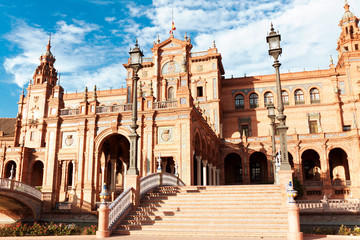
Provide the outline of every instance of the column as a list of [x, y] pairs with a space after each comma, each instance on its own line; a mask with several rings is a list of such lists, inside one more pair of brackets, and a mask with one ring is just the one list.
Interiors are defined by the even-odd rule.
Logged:
[[196, 156], [197, 166], [197, 185], [201, 185], [201, 156]]
[[217, 185], [220, 185], [220, 174], [221, 170], [219, 168], [217, 171]]
[[219, 185], [217, 184], [216, 173], [216, 166], [213, 166], [212, 172], [213, 176], [212, 178], [213, 180], [213, 185]]
[[111, 167], [111, 176], [110, 180], [111, 178], [110, 188], [110, 192], [115, 192], [116, 186], [115, 188], [116, 180], [116, 173], [115, 175], [116, 169], [116, 160], [114, 159], [110, 159]]
[[166, 172], [166, 168], [167, 164], [166, 158], [164, 162], [164, 159], [161, 163], [162, 168], [162, 172]]
[[72, 188], [74, 191], [75, 187], [75, 163], [76, 162], [72, 161], [71, 160], [73, 168], [72, 171]]
[[206, 186], [207, 184], [207, 165], [208, 161], [206, 160], [202, 160], [203, 166], [203, 186]]
[[209, 174], [209, 185], [213, 185], [213, 181], [212, 168], [213, 168], [212, 163], [210, 163], [208, 164]]

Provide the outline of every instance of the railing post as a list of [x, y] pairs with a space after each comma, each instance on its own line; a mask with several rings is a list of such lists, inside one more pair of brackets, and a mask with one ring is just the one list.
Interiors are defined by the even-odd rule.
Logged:
[[289, 182], [289, 183], [286, 188], [286, 193], [288, 198], [287, 202], [288, 218], [289, 231], [288, 232], [288, 240], [303, 240], [303, 234], [300, 230], [300, 225], [299, 208], [296, 204], [295, 200], [293, 198], [297, 196], [297, 192], [293, 189], [292, 182]]
[[96, 238], [105, 238], [110, 236], [109, 225], [109, 214], [110, 210], [106, 202], [109, 197], [109, 195], [107, 191], [105, 183], [104, 184], [102, 190], [102, 191], [100, 194], [101, 204], [98, 210], [99, 214], [98, 223], [98, 229], [96, 232]]

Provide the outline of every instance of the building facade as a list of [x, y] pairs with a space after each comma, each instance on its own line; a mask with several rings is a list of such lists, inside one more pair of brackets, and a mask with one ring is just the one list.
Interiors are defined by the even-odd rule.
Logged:
[[[234, 78], [226, 78], [221, 56], [214, 42], [206, 52], [192, 52], [191, 40], [186, 34], [183, 40], [176, 39], [172, 34], [164, 41], [157, 40], [151, 49], [152, 57], [143, 59], [143, 67], [139, 72], [138, 102], [139, 148], [137, 164], [141, 177], [159, 170], [177, 174], [188, 185], [247, 184], [274, 183], [274, 177], [272, 139], [267, 107], [269, 103], [276, 103], [275, 75]], [[70, 202], [73, 210], [93, 210], [98, 202], [102, 183], [105, 182], [114, 199], [126, 186], [125, 177], [129, 162], [132, 104], [131, 100], [133, 71], [127, 62], [124, 66], [127, 71], [126, 88], [116, 89], [87, 91], [66, 94], [59, 83], [49, 40], [46, 52], [40, 58], [40, 62], [24, 94], [20, 95], [17, 119], [1, 119], [5, 122], [13, 121], [14, 129], [6, 139], [1, 135], [2, 146], [0, 150], [0, 177], [8, 178], [11, 174], [17, 180], [39, 187], [44, 194], [45, 209], [56, 209], [57, 203]], [[360, 40], [359, 19], [351, 13], [346, 2], [344, 15], [339, 24], [341, 31], [337, 48], [340, 57], [335, 65], [331, 59], [329, 69], [281, 74], [283, 100], [287, 117], [289, 159], [295, 176], [305, 189], [303, 198], [343, 198], [360, 197], [360, 179], [358, 174], [360, 167], [359, 123], [360, 69]], [[279, 146], [279, 139], [275, 135], [275, 141]]]

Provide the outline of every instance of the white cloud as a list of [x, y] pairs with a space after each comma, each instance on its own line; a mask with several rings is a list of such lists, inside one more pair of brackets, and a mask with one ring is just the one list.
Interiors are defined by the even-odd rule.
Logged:
[[116, 17], [105, 17], [105, 21], [110, 23], [115, 21], [116, 19]]

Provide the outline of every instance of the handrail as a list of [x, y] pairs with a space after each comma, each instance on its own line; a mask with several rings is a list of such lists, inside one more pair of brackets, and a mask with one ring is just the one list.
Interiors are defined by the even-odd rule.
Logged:
[[0, 189], [7, 189], [16, 191], [20, 192], [25, 193], [36, 198], [37, 199], [42, 200], [43, 195], [41, 191], [27, 184], [17, 181], [4, 178], [0, 178]]
[[[133, 193], [134, 189], [131, 187], [127, 189], [109, 205], [109, 217], [108, 230], [112, 231], [113, 227], [115, 226], [119, 219], [121, 219], [128, 211], [130, 207], [134, 205], [134, 200]], [[180, 179], [172, 174], [168, 173], [153, 173], [140, 179], [140, 197], [147, 193], [153, 189], [160, 186], [185, 186], [184, 182]]]
[[110, 209], [109, 214], [109, 222], [108, 229], [112, 229], [117, 221], [132, 205], [132, 192], [133, 188], [131, 187], [126, 190], [110, 204], [109, 209]]
[[153, 109], [161, 109], [172, 108], [176, 108], [178, 106], [177, 102], [178, 104], [177, 100], [170, 100], [166, 101], [162, 101], [154, 102], [153, 105]]
[[297, 200], [296, 202], [301, 211], [320, 212], [349, 212], [347, 211], [354, 212], [360, 212], [360, 199], [329, 199], [331, 200], [325, 199], [321, 199], [323, 200]]

